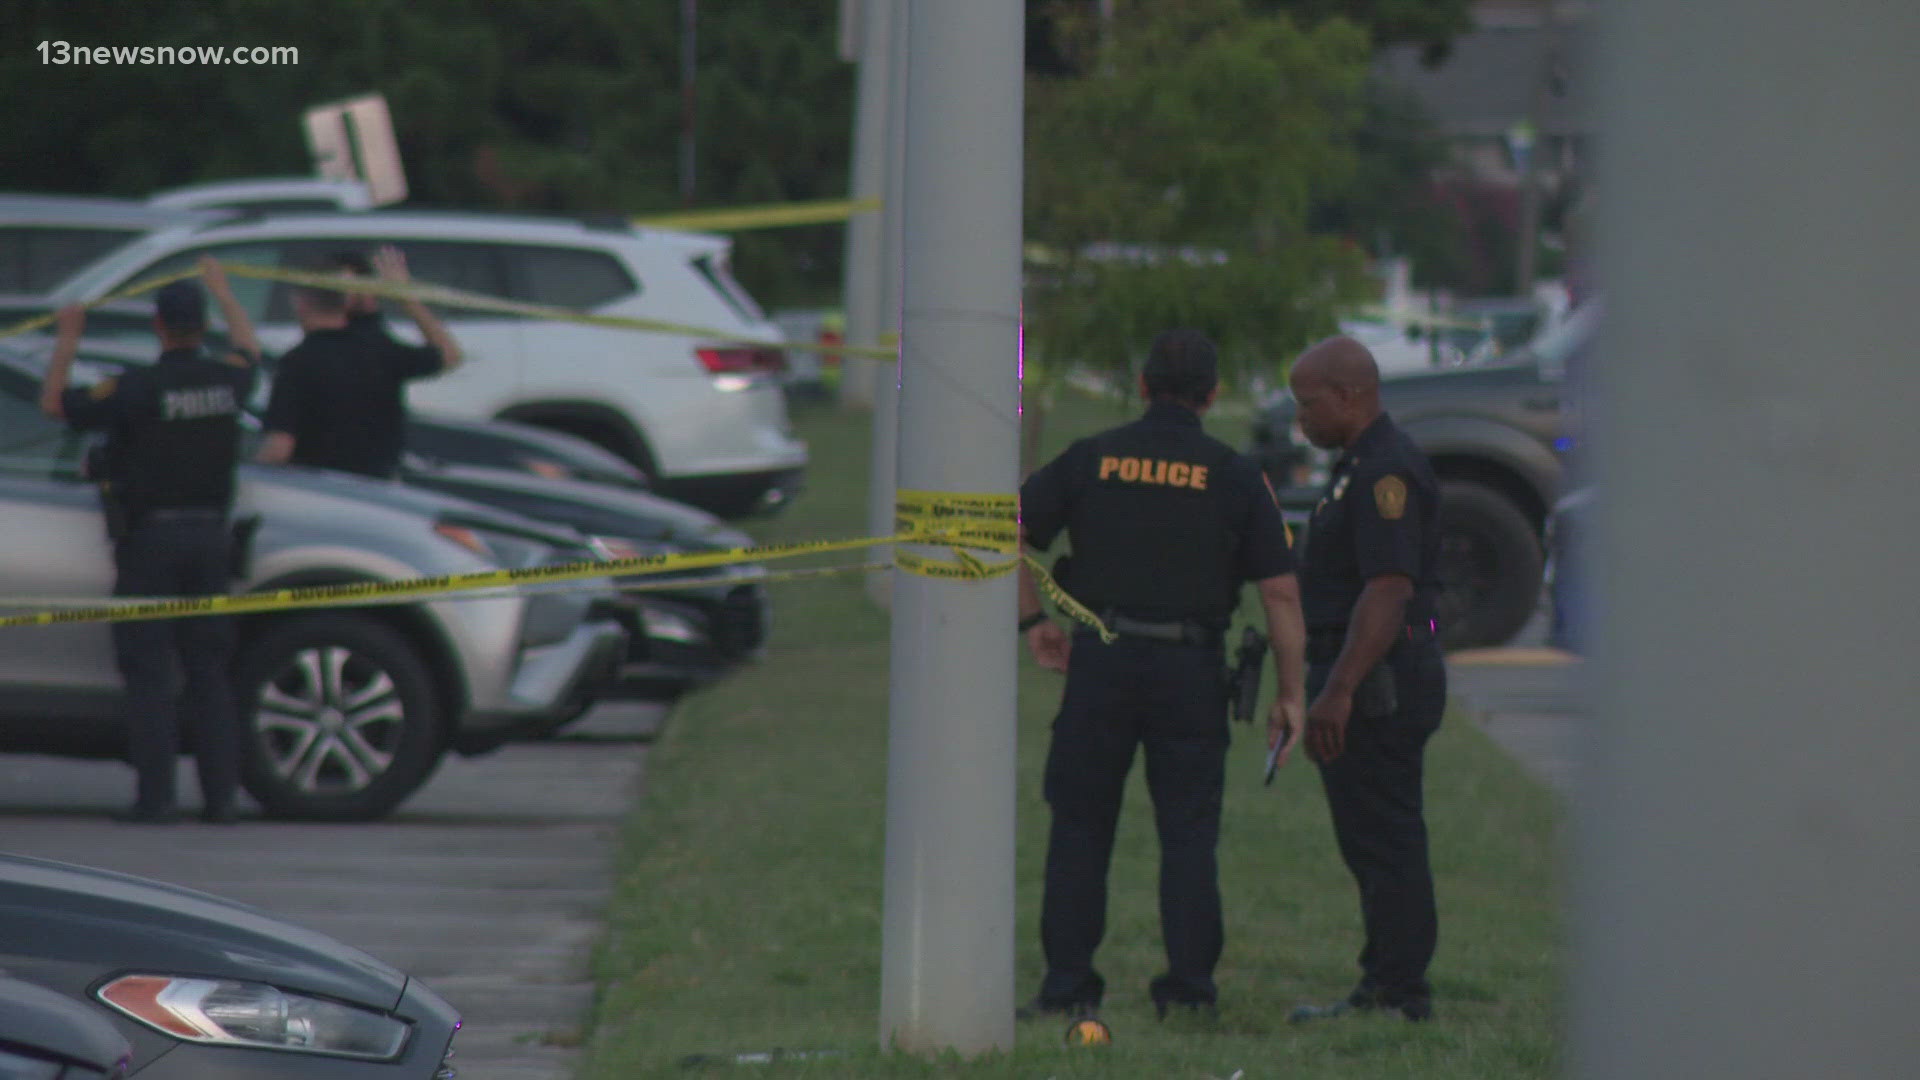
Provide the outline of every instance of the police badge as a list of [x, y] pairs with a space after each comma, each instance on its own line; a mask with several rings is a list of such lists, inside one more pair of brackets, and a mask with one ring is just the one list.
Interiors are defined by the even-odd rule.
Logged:
[[1377, 507], [1381, 517], [1387, 520], [1397, 520], [1405, 514], [1407, 490], [1404, 480], [1394, 475], [1387, 475], [1374, 484], [1374, 495]]

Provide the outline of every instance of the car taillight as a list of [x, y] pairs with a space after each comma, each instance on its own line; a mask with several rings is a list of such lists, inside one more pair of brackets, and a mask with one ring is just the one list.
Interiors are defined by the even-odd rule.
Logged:
[[702, 366], [711, 374], [778, 375], [786, 370], [786, 357], [782, 349], [768, 347], [730, 346], [706, 346], [695, 349]]

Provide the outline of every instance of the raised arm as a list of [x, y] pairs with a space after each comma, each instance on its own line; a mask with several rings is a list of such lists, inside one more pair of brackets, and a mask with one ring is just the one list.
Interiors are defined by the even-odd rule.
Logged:
[[198, 262], [199, 273], [206, 287], [219, 306], [228, 330], [228, 338], [232, 348], [231, 357], [238, 357], [244, 366], [257, 364], [261, 356], [261, 347], [250, 318], [233, 294], [224, 269], [211, 255], [203, 255]]
[[[401, 303], [426, 339], [440, 354], [442, 372], [453, 370], [463, 361], [463, 353], [454, 338], [434, 313], [419, 299], [408, 298]], [[411, 281], [404, 256], [394, 245], [384, 245], [375, 252], [372, 261], [379, 277], [385, 281], [398, 284]]]

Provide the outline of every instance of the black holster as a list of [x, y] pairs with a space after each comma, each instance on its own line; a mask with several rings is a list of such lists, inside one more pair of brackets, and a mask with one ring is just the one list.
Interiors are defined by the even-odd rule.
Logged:
[[1267, 640], [1250, 626], [1243, 628], [1241, 641], [1236, 650], [1234, 665], [1229, 669], [1227, 683], [1233, 719], [1240, 722], [1252, 722], [1256, 711], [1263, 664], [1267, 651]]
[[229, 573], [233, 580], [244, 581], [250, 573], [253, 539], [261, 523], [261, 517], [256, 514], [234, 519], [230, 525]]
[[119, 490], [119, 485], [112, 480], [103, 480], [98, 485], [106, 534], [110, 541], [117, 543], [129, 536], [133, 522], [132, 509]]
[[1390, 715], [1398, 710], [1397, 678], [1391, 665], [1384, 658], [1370, 670], [1355, 689], [1353, 700], [1353, 714], [1360, 717], [1377, 718]]

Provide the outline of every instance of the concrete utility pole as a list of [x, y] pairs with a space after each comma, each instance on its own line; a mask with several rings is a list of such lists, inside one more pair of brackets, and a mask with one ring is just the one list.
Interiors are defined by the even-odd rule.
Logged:
[[[886, 140], [885, 181], [881, 219], [879, 302], [879, 337], [883, 345], [897, 341], [902, 323], [906, 165], [909, 84], [912, 52], [909, 41], [911, 17], [917, 9], [905, 0], [897, 0], [889, 24], [889, 68], [891, 85]], [[894, 524], [894, 496], [898, 451], [898, 364], [882, 362], [876, 366], [872, 397], [874, 411], [871, 450], [868, 523], [870, 536], [890, 535]], [[868, 577], [869, 595], [884, 608], [890, 603], [891, 578], [872, 573]]]
[[[884, 1042], [916, 1052], [951, 1048], [968, 1055], [1013, 1043], [1015, 684], [1014, 581], [1010, 574], [983, 583], [930, 579], [895, 571], [880, 1033]], [[905, 284], [899, 477], [908, 489], [961, 493], [1011, 493], [1017, 473], [1018, 331], [1021, 252], [1023, 15], [1020, 0], [910, 0], [912, 68], [909, 72]]]
[[[893, 46], [892, 27], [899, 0], [842, 0], [853, 11], [843, 11], [842, 19], [856, 30], [850, 36], [858, 58], [851, 194], [854, 199], [885, 198], [890, 104], [894, 97], [890, 75]], [[879, 214], [857, 213], [848, 220], [843, 277], [843, 300], [846, 341], [859, 345], [871, 345], [896, 326], [882, 315], [882, 222]], [[845, 404], [870, 408], [883, 365], [877, 361], [847, 356], [841, 360], [840, 399]]]
[[1593, 1078], [1909, 1077], [1916, 1072], [1913, 1002], [1920, 985], [1920, 805], [1913, 792], [1920, 737], [1913, 624], [1920, 597], [1911, 562], [1920, 516], [1912, 465], [1920, 456], [1920, 371], [1913, 358], [1920, 132], [1910, 114], [1920, 95], [1920, 4], [1835, 0], [1817, 10], [1783, 0], [1620, 0], [1605, 11], [1600, 247], [1610, 322], [1593, 365], [1603, 390], [1596, 413], [1601, 618], [1591, 768], [1578, 814], [1573, 1074]]

